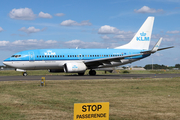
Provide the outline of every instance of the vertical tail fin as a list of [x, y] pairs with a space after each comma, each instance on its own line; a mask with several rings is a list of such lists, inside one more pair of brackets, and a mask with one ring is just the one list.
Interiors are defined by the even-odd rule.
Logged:
[[141, 27], [130, 42], [129, 43], [115, 48], [116, 49], [136, 49], [147, 50], [149, 49], [149, 45], [150, 43], [152, 30], [154, 21], [154, 17], [148, 17]]

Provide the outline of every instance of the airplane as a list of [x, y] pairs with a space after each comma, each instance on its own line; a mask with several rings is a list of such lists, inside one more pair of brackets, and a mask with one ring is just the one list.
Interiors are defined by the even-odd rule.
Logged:
[[27, 76], [27, 70], [42, 70], [46, 69], [50, 72], [59, 72], [74, 73], [78, 73], [78, 75], [84, 75], [85, 71], [89, 68], [89, 75], [96, 75], [96, 71], [93, 69], [102, 68], [113, 67], [122, 65], [134, 62], [142, 59], [145, 58], [158, 51], [166, 49], [173, 48], [174, 46], [159, 49], [160, 44], [162, 40], [162, 38], [160, 38], [158, 42], [155, 45], [152, 50], [149, 50], [149, 46], [154, 22], [154, 17], [149, 16], [145, 21], [138, 31], [135, 35], [130, 42], [124, 45], [116, 47], [113, 49], [40, 49], [30, 50], [19, 52], [4, 60], [3, 63], [4, 64], [11, 67], [15, 68], [16, 71], [23, 72], [23, 76]]

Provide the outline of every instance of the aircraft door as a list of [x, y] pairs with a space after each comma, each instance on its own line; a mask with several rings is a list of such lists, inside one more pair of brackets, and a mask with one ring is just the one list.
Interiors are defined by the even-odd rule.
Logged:
[[79, 54], [78, 57], [79, 60], [82, 60], [83, 59], [82, 54]]
[[34, 52], [29, 52], [29, 60], [30, 62], [34, 62], [35, 58]]

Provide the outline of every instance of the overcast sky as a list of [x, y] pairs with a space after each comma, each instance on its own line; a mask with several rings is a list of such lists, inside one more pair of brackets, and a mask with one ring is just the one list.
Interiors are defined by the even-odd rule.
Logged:
[[151, 56], [140, 61], [133, 63], [133, 65], [143, 66], [150, 63], [168, 65], [172, 66], [176, 64], [180, 64], [180, 0], [1, 0], [0, 3], [0, 57], [0, 65], [2, 65], [3, 60], [18, 52], [31, 49], [50, 48], [77, 48], [75, 47], [84, 48], [113, 48], [128, 43], [141, 26], [148, 16], [154, 16], [155, 20], [151, 39], [150, 50], [160, 37], [164, 37], [160, 47], [176, 46], [175, 48], [158, 52]]

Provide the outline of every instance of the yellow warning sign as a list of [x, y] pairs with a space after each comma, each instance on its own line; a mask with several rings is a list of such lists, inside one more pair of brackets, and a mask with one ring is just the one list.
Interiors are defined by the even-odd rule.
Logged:
[[41, 80], [41, 86], [45, 86], [45, 77], [42, 77]]
[[99, 103], [75, 103], [74, 106], [74, 120], [109, 120], [109, 102], [103, 102]]

